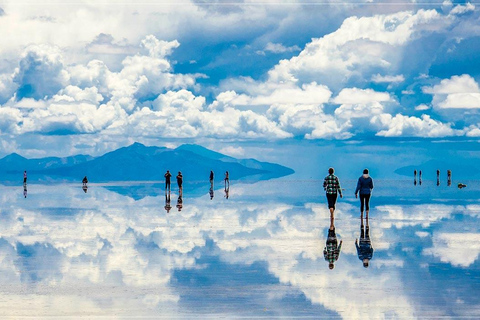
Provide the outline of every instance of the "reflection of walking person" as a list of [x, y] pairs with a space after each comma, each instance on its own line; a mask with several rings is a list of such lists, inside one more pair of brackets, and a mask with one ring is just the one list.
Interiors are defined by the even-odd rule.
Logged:
[[329, 171], [329, 175], [325, 177], [323, 185], [325, 192], [326, 190], [326, 194], [328, 205], [328, 207], [330, 210], [331, 219], [335, 218], [334, 217], [335, 206], [337, 198], [337, 193], [340, 194], [340, 197], [343, 198], [342, 191], [340, 186], [339, 179], [334, 174], [334, 170], [333, 168], [329, 168], [328, 173]]
[[225, 184], [225, 188], [227, 187], [227, 183], [229, 187], [229, 173], [227, 170], [225, 174], [225, 180], [224, 178]]
[[374, 186], [373, 185], [373, 181], [371, 177], [370, 178], [368, 169], [364, 169], [363, 174], [358, 180], [357, 186], [355, 192], [355, 196], [357, 199], [358, 195], [359, 192], [360, 196], [360, 204], [361, 202], [360, 208], [361, 214], [363, 217], [364, 208], [366, 211], [366, 216], [368, 219], [369, 209], [369, 203], [371, 195], [371, 192]]
[[165, 175], [164, 174], [165, 180], [165, 190], [169, 189], [168, 190], [170, 191], [171, 183], [171, 176], [172, 176], [170, 172], [169, 171], [168, 169]]
[[177, 200], [177, 204], [176, 206], [179, 212], [182, 210], [183, 206], [183, 201], [182, 196], [179, 196]]
[[329, 269], [333, 269], [334, 267], [334, 263], [338, 260], [341, 249], [342, 244], [341, 240], [339, 245], [338, 243], [335, 231], [335, 228], [332, 223], [328, 231], [328, 235], [326, 243], [326, 247], [325, 247], [323, 252], [325, 260], [329, 262]]
[[170, 196], [170, 192], [169, 191], [167, 195], [167, 192], [165, 192], [165, 204], [164, 208], [168, 214], [172, 207], [171, 204]]
[[210, 171], [209, 181], [210, 181], [211, 188], [213, 188], [214, 182], [214, 172], [212, 171]]
[[374, 251], [372, 247], [370, 238], [369, 231], [368, 217], [366, 217], [366, 225], [364, 229], [363, 221], [363, 217], [361, 220], [360, 244], [358, 244], [358, 239], [355, 240], [356, 249], [357, 249], [358, 258], [362, 261], [363, 261], [363, 265], [366, 269], [369, 265], [369, 260], [371, 260], [373, 256], [373, 251]]
[[182, 190], [183, 178], [182, 174], [179, 170], [177, 177], [176, 177], [179, 190]]
[[24, 189], [23, 194], [26, 199], [27, 197], [27, 186], [28, 185], [24, 184]]
[[27, 182], [27, 173], [28, 172], [24, 171], [24, 178], [23, 183], [26, 184]]

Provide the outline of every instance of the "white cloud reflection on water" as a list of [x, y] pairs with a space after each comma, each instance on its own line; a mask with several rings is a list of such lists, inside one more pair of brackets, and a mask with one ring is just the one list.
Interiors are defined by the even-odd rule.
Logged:
[[[321, 253], [325, 244], [328, 222], [328, 214], [325, 204], [312, 202], [309, 196], [299, 203], [286, 198], [283, 202], [268, 196], [262, 201], [242, 196], [250, 193], [254, 185], [236, 185], [232, 190], [235, 197], [225, 200], [218, 189], [213, 202], [207, 195], [196, 198], [184, 197], [184, 210], [165, 213], [163, 195], [136, 200], [101, 188], [93, 187], [85, 195], [81, 189], [68, 186], [50, 186], [32, 185], [27, 199], [23, 198], [20, 188], [2, 187], [0, 233], [0, 270], [2, 282], [0, 309], [12, 317], [31, 314], [43, 315], [56, 314], [79, 315], [84, 309], [90, 315], [141, 315], [186, 316], [192, 311], [183, 309], [182, 300], [188, 294], [182, 286], [175, 287], [175, 270], [194, 270], [201, 274], [206, 265], [197, 263], [208, 238], [215, 244], [214, 254], [224, 263], [249, 266], [259, 261], [266, 263], [267, 272], [283, 284], [291, 287], [282, 294], [274, 284], [266, 289], [269, 299], [287, 299], [292, 290], [302, 292], [308, 300], [346, 318], [370, 319], [393, 315], [399, 318], [413, 318], [418, 316], [418, 304], [411, 299], [403, 281], [406, 257], [402, 253], [429, 242], [417, 243], [418, 239], [430, 239], [428, 234], [433, 233], [431, 247], [424, 248], [419, 259], [423, 264], [440, 260], [456, 266], [467, 267], [475, 261], [480, 249], [474, 245], [479, 233], [462, 234], [459, 223], [454, 224], [453, 215], [461, 213], [477, 219], [479, 205], [416, 204], [412, 205], [380, 205], [372, 209], [370, 225], [375, 254], [369, 269], [364, 269], [356, 254], [354, 240], [359, 237], [358, 210], [356, 204], [340, 201], [336, 214], [337, 235], [344, 241], [340, 258], [331, 272]], [[432, 226], [440, 223], [451, 227], [450, 233]], [[192, 284], [191, 292], [206, 290], [197, 284]], [[243, 310], [228, 310], [229, 315], [241, 314]], [[459, 262], [459, 258], [468, 253], [470, 257]], [[402, 231], [414, 238], [404, 239]], [[394, 246], [403, 243], [400, 253]], [[177, 199], [172, 195], [173, 207]]]

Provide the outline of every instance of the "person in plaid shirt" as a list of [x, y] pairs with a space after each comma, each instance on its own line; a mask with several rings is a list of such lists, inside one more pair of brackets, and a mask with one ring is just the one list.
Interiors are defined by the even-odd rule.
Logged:
[[337, 193], [340, 194], [340, 197], [343, 198], [342, 191], [340, 186], [339, 179], [334, 174], [334, 170], [333, 168], [329, 168], [328, 173], [329, 171], [329, 175], [325, 177], [323, 185], [325, 192], [326, 190], [326, 195], [328, 204], [328, 208], [330, 209], [331, 220], [333, 220], [334, 216], [335, 205], [337, 198]]
[[325, 247], [323, 252], [325, 260], [329, 262], [329, 269], [333, 269], [334, 267], [334, 262], [338, 260], [341, 249], [342, 244], [342, 240], [341, 239], [339, 245], [338, 243], [333, 220], [331, 218], [331, 222], [330, 227], [328, 231], [328, 235], [326, 243], [326, 247]]

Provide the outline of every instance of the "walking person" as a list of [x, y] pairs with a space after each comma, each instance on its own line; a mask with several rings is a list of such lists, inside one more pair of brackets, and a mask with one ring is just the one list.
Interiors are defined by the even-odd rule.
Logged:
[[338, 177], [334, 175], [334, 168], [330, 167], [328, 171], [329, 175], [325, 177], [323, 185], [324, 189], [326, 192], [327, 201], [329, 210], [330, 210], [331, 220], [333, 220], [334, 216], [335, 206], [337, 199], [337, 194], [339, 194], [341, 199], [342, 198], [343, 198], [342, 192], [339, 181]]
[[170, 191], [171, 189], [171, 176], [172, 176], [170, 172], [169, 171], [168, 169], [165, 175], [164, 174], [165, 180], [165, 190], [166, 190]]
[[27, 173], [28, 172], [24, 171], [24, 178], [23, 183], [26, 184], [27, 182]]
[[183, 189], [182, 190], [183, 178], [182, 173], [179, 171], [177, 176], [176, 176], [178, 187], [180, 191], [180, 193]]
[[363, 218], [363, 213], [365, 209], [367, 219], [368, 219], [369, 209], [369, 203], [371, 195], [372, 190], [374, 187], [373, 183], [373, 179], [369, 175], [369, 170], [364, 168], [363, 174], [358, 180], [357, 186], [355, 192], [355, 197], [358, 198], [358, 194], [360, 194], [360, 204], [361, 218]]

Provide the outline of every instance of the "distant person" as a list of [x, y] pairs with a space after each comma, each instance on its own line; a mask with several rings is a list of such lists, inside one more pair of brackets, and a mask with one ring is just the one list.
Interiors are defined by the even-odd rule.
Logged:
[[171, 176], [172, 176], [170, 172], [169, 171], [168, 169], [165, 175], [164, 174], [165, 180], [165, 190], [166, 190], [170, 191], [171, 189]]
[[364, 168], [363, 175], [358, 179], [357, 186], [355, 192], [355, 197], [358, 198], [358, 192], [360, 195], [360, 205], [361, 217], [363, 217], [364, 208], [366, 213], [366, 217], [368, 218], [369, 210], [369, 203], [371, 195], [372, 190], [374, 187], [373, 183], [373, 179], [369, 175], [369, 170]]
[[168, 214], [171, 209], [173, 207], [171, 206], [170, 191], [167, 195], [167, 192], [165, 192], [165, 204], [164, 208]]
[[181, 172], [179, 170], [177, 177], [176, 175], [177, 183], [179, 190], [183, 190], [182, 188], [183, 180], [183, 176]]
[[335, 206], [337, 199], [337, 194], [339, 194], [341, 198], [343, 198], [342, 191], [340, 186], [339, 179], [334, 174], [334, 168], [330, 167], [328, 171], [329, 175], [325, 177], [323, 185], [324, 189], [326, 192], [327, 201], [329, 210], [330, 210], [331, 220], [334, 216]]
[[419, 174], [419, 185], [422, 185], [422, 172], [420, 169]]
[[25, 183], [24, 186], [23, 192], [24, 198], [27, 198], [27, 186]]
[[210, 199], [213, 200], [214, 196], [214, 192], [213, 188], [210, 188], [209, 191]]
[[437, 186], [441, 185], [440, 184], [440, 170], [437, 169], [436, 171], [437, 181]]
[[23, 183], [26, 184], [27, 182], [27, 173], [28, 172], [24, 171], [24, 176]]
[[369, 262], [373, 256], [373, 251], [370, 238], [369, 231], [368, 214], [365, 219], [366, 221], [366, 225], [364, 228], [363, 219], [361, 217], [361, 227], [360, 240], [360, 244], [358, 244], [358, 239], [355, 240], [355, 244], [357, 251], [358, 258], [362, 261], [365, 268], [368, 268]]
[[417, 170], [414, 170], [414, 186], [418, 185], [417, 184]]
[[84, 187], [85, 186], [86, 186], [88, 182], [87, 176], [85, 176], [82, 181]]
[[224, 180], [225, 182], [225, 186], [227, 186], [227, 183], [229, 187], [229, 173], [230, 172], [226, 171]]
[[183, 201], [182, 196], [179, 196], [177, 200], [177, 204], [176, 206], [179, 212], [182, 210], [183, 206]]
[[338, 260], [340, 253], [342, 244], [342, 240], [341, 240], [339, 245], [337, 238], [333, 221], [335, 220], [331, 219], [331, 222], [327, 237], [326, 246], [323, 252], [325, 260], [328, 261], [329, 265], [329, 269], [334, 269], [334, 263]]
[[214, 172], [212, 171], [210, 171], [209, 181], [210, 181], [211, 188], [213, 188], [214, 182]]
[[451, 177], [452, 179], [452, 174], [451, 170], [447, 170], [447, 185], [450, 186], [451, 186], [452, 181]]

